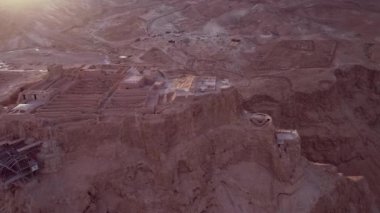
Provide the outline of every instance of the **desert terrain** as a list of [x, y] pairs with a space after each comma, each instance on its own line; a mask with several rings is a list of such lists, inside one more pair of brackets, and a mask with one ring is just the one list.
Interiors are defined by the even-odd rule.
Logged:
[[342, 0], [51, 0], [4, 0], [0, 5], [0, 213], [67, 213], [170, 212], [209, 213], [259, 212], [268, 213], [380, 212], [380, 135], [380, 3], [376, 0], [356, 1]]

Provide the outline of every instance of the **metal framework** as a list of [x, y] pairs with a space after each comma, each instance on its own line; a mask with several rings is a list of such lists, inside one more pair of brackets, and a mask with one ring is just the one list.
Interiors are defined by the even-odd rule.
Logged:
[[29, 176], [39, 169], [39, 166], [37, 161], [29, 157], [26, 152], [21, 152], [14, 147], [7, 144], [0, 147], [0, 176], [3, 186], [7, 187], [17, 181], [27, 181]]

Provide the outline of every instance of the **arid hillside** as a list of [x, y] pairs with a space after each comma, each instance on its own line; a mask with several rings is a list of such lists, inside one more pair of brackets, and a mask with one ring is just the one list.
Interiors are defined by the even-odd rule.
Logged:
[[35, 0], [28, 2], [6, 0], [0, 4], [0, 134], [0, 144], [20, 143], [27, 147], [37, 143], [40, 151], [30, 156], [41, 164], [41, 169], [30, 178], [4, 191], [0, 198], [5, 212], [212, 212], [379, 212], [380, 188], [377, 182], [380, 176], [380, 3], [376, 0], [357, 1], [341, 0], [111, 0]]

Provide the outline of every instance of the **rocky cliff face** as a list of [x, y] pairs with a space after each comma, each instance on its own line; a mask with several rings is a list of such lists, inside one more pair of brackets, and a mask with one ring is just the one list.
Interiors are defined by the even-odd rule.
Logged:
[[379, 88], [379, 72], [375, 70], [371, 70], [360, 66], [354, 66], [336, 70], [335, 75], [336, 81], [326, 90], [310, 94], [300, 93], [294, 95], [294, 104], [288, 104], [283, 107], [283, 122], [281, 125], [287, 126], [294, 125], [295, 128], [299, 129], [303, 138], [302, 144], [304, 155], [311, 161], [329, 163], [335, 165], [343, 172], [348, 175], [356, 175], [361, 174], [367, 177], [373, 191], [377, 193], [380, 191], [376, 183], [377, 178], [377, 150], [375, 142], [379, 136], [378, 132], [379, 126], [379, 118], [380, 112], [376, 106], [380, 103]]
[[[87, 121], [62, 124], [55, 128], [54, 135], [62, 139], [60, 143], [64, 154], [61, 159], [59, 169], [38, 175], [33, 181], [2, 196], [4, 212], [122, 212], [126, 210], [133, 212], [297, 212], [327, 212], [333, 209], [354, 212], [377, 212], [376, 207], [365, 180], [359, 177], [348, 178], [338, 173], [334, 166], [311, 163], [301, 156], [300, 140], [297, 136], [285, 143], [278, 143], [279, 133], [269, 120], [261, 125], [251, 119], [250, 114], [242, 111], [240, 97], [235, 89], [229, 89], [217, 95], [198, 97], [182, 108], [175, 105], [165, 113], [155, 117], [147, 116], [133, 120], [127, 118], [123, 121]], [[28, 127], [30, 133], [45, 132], [31, 121]], [[22, 124], [8, 123], [7, 127]], [[136, 125], [145, 127], [135, 129]], [[281, 135], [288, 132], [281, 130]]]
[[[133, 116], [122, 118], [64, 122], [56, 124], [55, 133], [62, 151], [61, 169], [52, 173], [42, 174], [25, 186], [13, 189], [1, 198], [7, 212], [123, 212], [127, 209], [134, 212], [378, 212], [380, 189], [377, 183], [379, 175], [379, 119], [380, 4], [375, 0], [355, 2], [339, 0], [323, 1], [265, 0], [251, 1], [199, 0], [195, 1], [175, 0], [144, 0], [134, 1], [112, 0], [35, 0], [25, 8], [6, 7], [0, 1], [0, 70], [15, 69], [45, 69], [46, 64], [102, 64], [117, 63], [123, 66], [158, 69], [168, 75], [186, 74], [212, 76], [229, 79], [236, 89], [220, 95], [200, 98], [162, 110], [162, 116]], [[18, 91], [29, 83], [41, 80], [44, 74], [31, 75], [27, 71], [22, 75], [0, 72], [0, 98], [5, 106], [15, 102], [9, 93]], [[299, 145], [290, 147], [273, 145], [276, 128], [297, 130], [300, 136]], [[260, 129], [245, 118], [247, 113], [266, 113], [272, 116], [274, 125]], [[34, 138], [47, 133], [45, 123], [26, 116], [29, 132]], [[17, 131], [20, 124], [1, 120], [0, 126]], [[285, 149], [290, 152], [299, 151], [298, 155], [283, 155]]]
[[332, 71], [324, 71], [314, 76], [314, 83], [318, 89], [313, 89], [314, 85], [310, 84], [308, 88], [301, 86], [308, 77], [302, 76], [294, 77], [291, 85], [293, 90], [285, 92], [283, 97], [258, 90], [256, 94], [245, 100], [244, 107], [251, 111], [266, 111], [275, 117], [274, 122], [282, 127], [299, 129], [302, 140], [302, 153], [309, 161], [335, 165], [339, 171], [348, 176], [364, 175], [368, 181], [369, 187], [376, 195], [379, 191], [377, 185], [377, 157], [376, 138], [379, 138], [377, 120], [379, 112], [376, 106], [379, 104], [378, 85], [379, 72], [360, 66], [347, 66]]

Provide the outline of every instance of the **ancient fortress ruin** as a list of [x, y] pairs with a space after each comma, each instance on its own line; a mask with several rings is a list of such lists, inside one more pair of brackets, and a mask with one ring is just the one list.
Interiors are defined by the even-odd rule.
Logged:
[[[42, 77], [16, 84], [24, 76], [15, 75], [13, 71], [0, 72], [0, 80], [5, 78], [12, 87], [2, 86], [12, 90], [0, 112], [0, 176], [1, 212], [11, 212], [18, 206], [37, 212], [43, 209], [60, 209], [55, 212], [90, 212], [103, 211], [106, 207], [121, 210], [132, 208], [144, 208], [144, 212], [186, 212], [205, 212], [210, 209], [214, 212], [239, 212], [241, 207], [250, 212], [308, 212], [325, 208], [331, 209], [345, 204], [351, 200], [361, 200], [351, 205], [363, 212], [375, 209], [366, 181], [359, 176], [346, 177], [339, 174], [334, 166], [310, 162], [301, 154], [301, 137], [298, 129], [282, 129], [268, 112], [254, 111], [244, 106], [243, 96], [229, 79], [211, 75], [197, 75], [182, 71], [167, 72], [163, 69], [144, 66], [130, 66], [118, 64], [106, 65], [64, 66], [53, 65], [41, 73]], [[326, 207], [325, 200], [335, 200]]]
[[3, 188], [7, 188], [22, 181], [27, 181], [39, 172], [46, 173], [54, 173], [58, 171], [63, 160], [63, 152], [71, 146], [86, 143], [94, 138], [102, 140], [117, 138], [133, 147], [142, 148], [149, 159], [162, 160], [162, 154], [169, 153], [174, 145], [185, 138], [190, 138], [205, 131], [210, 126], [221, 125], [243, 119], [255, 129], [265, 132], [267, 136], [260, 146], [261, 151], [272, 157], [271, 166], [280, 181], [290, 182], [297, 178], [297, 170], [300, 160], [300, 138], [296, 130], [288, 130], [276, 129], [269, 114], [243, 112], [238, 103], [239, 95], [227, 79], [221, 79], [214, 76], [197, 76], [186, 74], [180, 74], [169, 76], [159, 71], [144, 68], [113, 65], [92, 66], [67, 68], [60, 66], [51, 66], [46, 78], [21, 91], [14, 106], [3, 110], [0, 116], [2, 120], [0, 131], [1, 145], [0, 171]]

